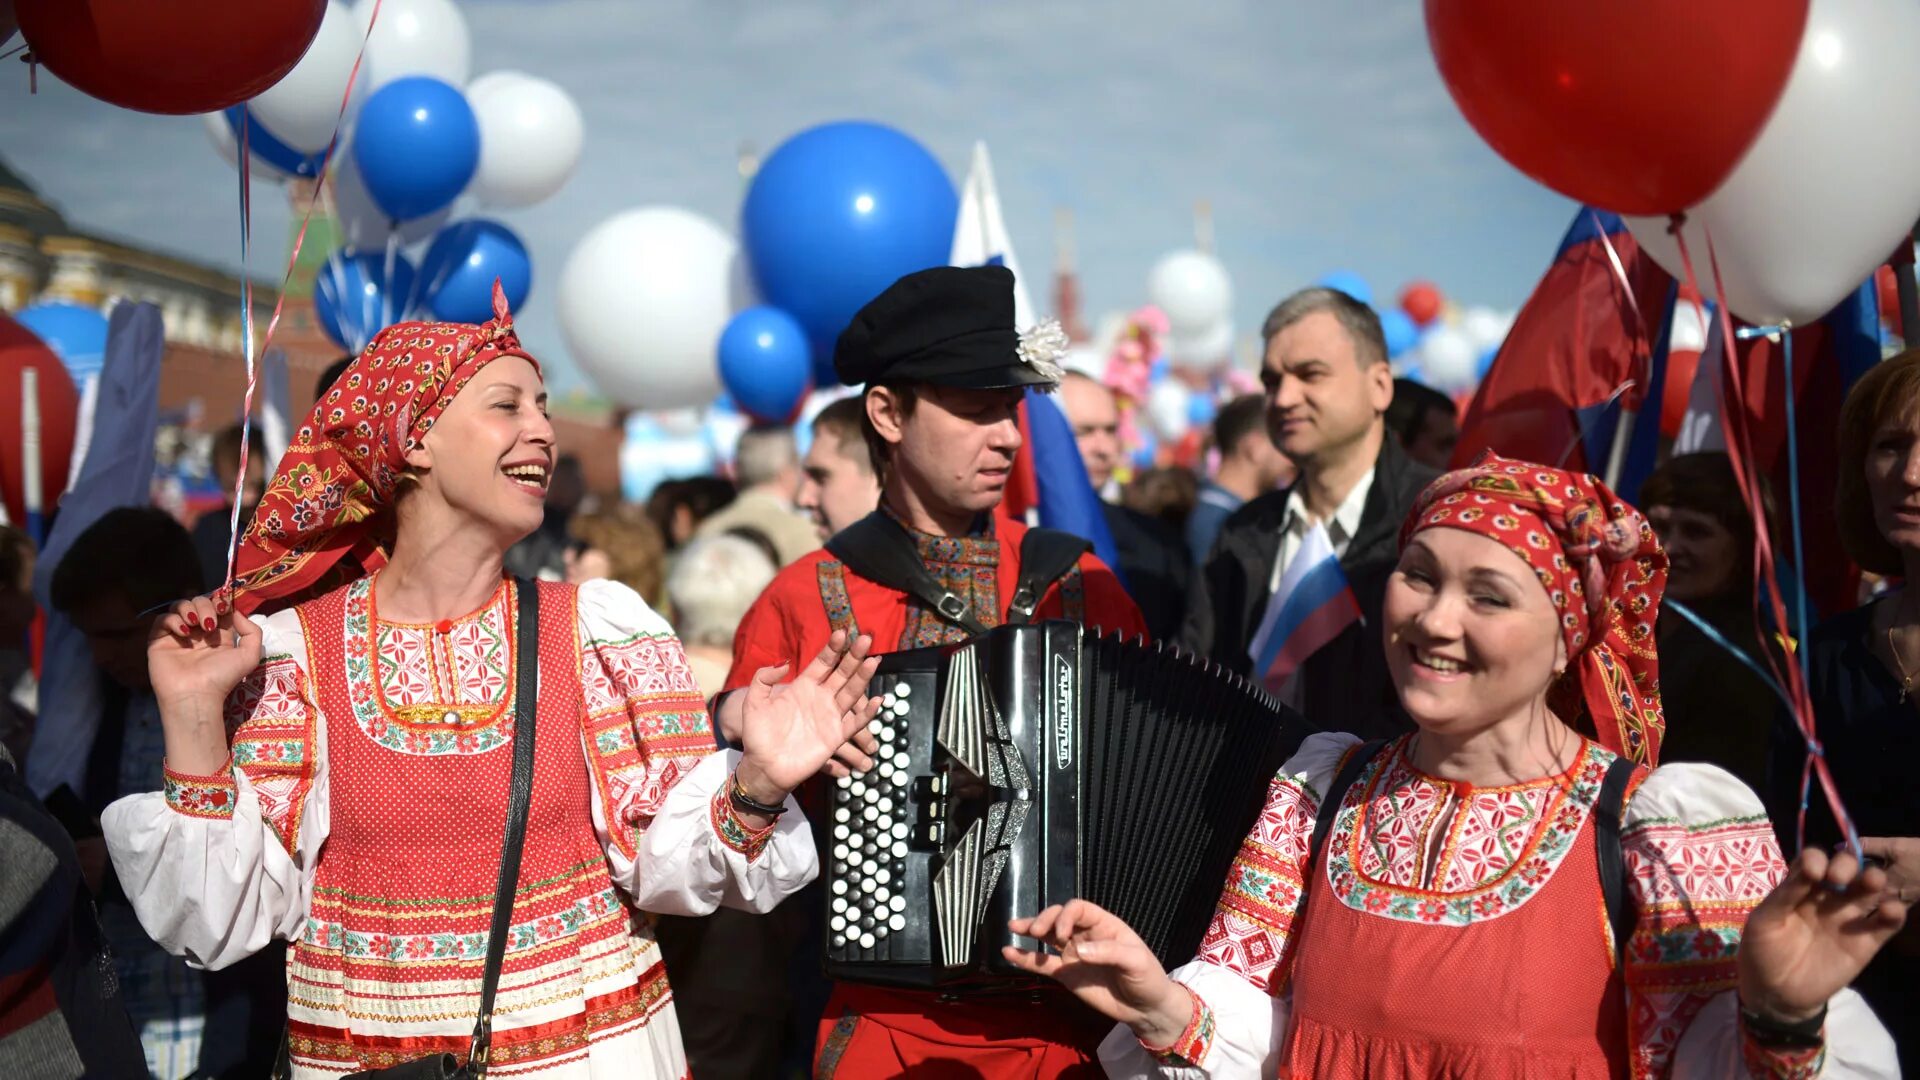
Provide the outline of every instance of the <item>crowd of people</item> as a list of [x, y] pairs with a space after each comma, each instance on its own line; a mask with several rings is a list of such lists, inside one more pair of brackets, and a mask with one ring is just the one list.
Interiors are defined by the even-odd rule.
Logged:
[[[470, 1049], [483, 978], [498, 980], [489, 1061], [511, 1075], [696, 1077], [1453, 1076], [1878, 1076], [1920, 1066], [1920, 930], [1902, 921], [1920, 892], [1920, 807], [1903, 773], [1920, 755], [1920, 597], [1899, 586], [1920, 566], [1920, 350], [1882, 362], [1853, 389], [1842, 427], [1836, 509], [1850, 553], [1880, 590], [1801, 640], [1755, 615], [1754, 537], [1782, 528], [1771, 502], [1751, 513], [1724, 454], [1670, 456], [1627, 503], [1592, 476], [1466, 450], [1448, 397], [1392, 376], [1378, 315], [1344, 292], [1314, 287], [1280, 300], [1263, 325], [1262, 389], [1219, 406], [1199, 469], [1160, 465], [1126, 478], [1117, 392], [1022, 341], [1004, 267], [910, 274], [862, 310], [838, 341], [833, 369], [852, 392], [812, 418], [804, 451], [786, 426], [746, 431], [729, 474], [664, 481], [642, 505], [595, 498], [548, 425], [539, 361], [521, 346], [503, 299], [486, 325], [401, 323], [325, 375], [315, 410], [272, 476], [249, 471], [229, 582], [230, 506], [187, 528], [163, 511], [128, 506], [94, 521], [43, 577], [42, 601], [86, 636], [102, 689], [90, 716], [38, 709], [26, 640], [36, 613], [34, 548], [20, 531], [0, 528], [0, 865], [22, 868], [0, 896], [0, 1062], [18, 1076], [332, 1076]], [[1033, 980], [954, 994], [826, 981], [820, 970], [828, 890], [817, 880], [822, 781], [872, 767], [875, 657], [1030, 619], [1063, 618], [1144, 636], [1256, 679], [1255, 637], [1291, 560], [1324, 531], [1361, 614], [1274, 688], [1289, 712], [1288, 757], [1226, 881], [1200, 955], [1168, 972], [1119, 918], [1083, 901], [1023, 915], [1012, 928], [1045, 948], [1008, 952]], [[1032, 389], [1058, 393], [1118, 556], [1109, 568], [1086, 543], [999, 512], [1022, 442], [1019, 410]], [[486, 959], [515, 737], [536, 730], [531, 812], [504, 960]], [[1822, 751], [1861, 838], [1857, 851], [1817, 793], [1802, 806], [1806, 748], [1765, 672], [1806, 653]], [[215, 441], [222, 483], [241, 486], [239, 429]], [[864, 555], [884, 547], [922, 571], [895, 581]], [[516, 676], [531, 663], [540, 689], [525, 701]], [[522, 625], [538, 625], [533, 656], [515, 645]], [[514, 578], [540, 582], [526, 608]]]

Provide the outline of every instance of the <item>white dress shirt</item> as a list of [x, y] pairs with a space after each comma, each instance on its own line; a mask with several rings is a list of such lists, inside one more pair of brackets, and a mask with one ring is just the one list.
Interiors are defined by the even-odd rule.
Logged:
[[[1278, 549], [1269, 584], [1269, 595], [1277, 590], [1286, 568], [1315, 522], [1305, 505], [1304, 478], [1290, 489], [1277, 543]], [[1375, 478], [1375, 469], [1370, 469], [1356, 484], [1325, 525], [1336, 556], [1343, 557], [1360, 526], [1364, 507]]]

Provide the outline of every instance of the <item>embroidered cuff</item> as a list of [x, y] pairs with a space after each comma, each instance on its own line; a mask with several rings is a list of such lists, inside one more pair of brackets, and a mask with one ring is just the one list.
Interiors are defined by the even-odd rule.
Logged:
[[1158, 1065], [1174, 1068], [1196, 1068], [1201, 1066], [1209, 1050], [1215, 1031], [1215, 1019], [1209, 1007], [1197, 993], [1187, 988], [1193, 1003], [1192, 1015], [1186, 1029], [1167, 1047], [1155, 1047], [1142, 1042], [1142, 1046]]
[[1820, 1075], [1824, 1064], [1825, 1046], [1803, 1048], [1772, 1046], [1761, 1043], [1742, 1021], [1741, 1028], [1743, 1060], [1749, 1076], [1761, 1080], [1812, 1080]]
[[163, 788], [165, 800], [170, 807], [179, 812], [193, 817], [224, 819], [231, 818], [238, 792], [229, 766], [215, 775], [195, 776], [177, 772], [163, 765]]
[[755, 861], [773, 836], [776, 822], [758, 830], [749, 829], [741, 820], [732, 805], [725, 785], [710, 799], [710, 815], [714, 832], [727, 847], [744, 855], [749, 862]]

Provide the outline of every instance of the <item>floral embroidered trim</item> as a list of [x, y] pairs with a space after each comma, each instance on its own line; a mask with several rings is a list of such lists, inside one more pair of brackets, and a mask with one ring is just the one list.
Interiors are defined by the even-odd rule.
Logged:
[[176, 811], [189, 816], [218, 819], [232, 818], [238, 791], [231, 770], [232, 763], [230, 757], [227, 767], [218, 773], [206, 776], [196, 776], [178, 772], [163, 765], [163, 790], [166, 803]]
[[516, 620], [516, 593], [503, 585], [489, 606], [462, 627], [498, 619], [506, 629], [486, 627], [500, 639], [506, 657], [495, 680], [500, 699], [483, 705], [477, 712], [451, 704], [432, 711], [445, 712], [449, 706], [461, 717], [456, 723], [414, 723], [410, 719], [416, 710], [404, 710], [406, 717], [387, 708], [381, 676], [393, 661], [379, 656], [378, 626], [373, 605], [373, 577], [354, 582], [344, 596], [344, 655], [349, 694], [358, 727], [379, 745], [397, 752], [421, 756], [476, 755], [506, 745], [512, 732], [514, 712], [513, 689], [516, 675], [510, 639]]
[[1185, 1068], [1199, 1068], [1210, 1050], [1216, 1027], [1214, 1014], [1200, 995], [1188, 988], [1193, 1004], [1192, 1015], [1186, 1028], [1172, 1043], [1164, 1047], [1155, 1047], [1142, 1042], [1142, 1046], [1156, 1063], [1166, 1067]]
[[710, 801], [710, 815], [715, 833], [727, 847], [744, 855], [749, 862], [755, 861], [771, 840], [777, 821], [759, 830], [750, 829], [738, 818], [724, 785]]
[[1780, 1048], [1765, 1046], [1758, 1041], [1742, 1022], [1741, 1027], [1743, 1060], [1749, 1075], [1757, 1080], [1812, 1080], [1822, 1072], [1826, 1050], [1824, 1045], [1814, 1048]]
[[824, 560], [815, 568], [819, 592], [831, 629], [837, 631], [844, 630], [851, 636], [859, 633], [855, 614], [848, 596], [845, 565], [837, 560]]
[[[309, 916], [301, 934], [301, 943], [315, 948], [339, 951], [343, 956], [396, 962], [419, 961], [485, 961], [489, 933], [485, 930], [469, 933], [371, 934], [345, 929], [340, 923]], [[571, 907], [509, 927], [506, 949], [508, 953], [523, 951], [572, 936], [595, 924], [610, 919], [627, 919], [626, 909], [611, 886], [576, 900]]]
[[[1518, 908], [1541, 888], [1568, 853], [1586, 821], [1614, 755], [1589, 740], [1583, 760], [1568, 771], [1562, 787], [1539, 817], [1537, 831], [1502, 873], [1478, 887], [1449, 893], [1408, 888], [1369, 876], [1358, 868], [1372, 815], [1387, 795], [1381, 784], [1403, 771], [1404, 743], [1379, 756], [1357, 780], [1338, 815], [1328, 843], [1326, 878], [1335, 896], [1352, 909], [1400, 921], [1459, 927], [1501, 916]], [[1457, 836], [1448, 843], [1449, 855], [1457, 845]]]

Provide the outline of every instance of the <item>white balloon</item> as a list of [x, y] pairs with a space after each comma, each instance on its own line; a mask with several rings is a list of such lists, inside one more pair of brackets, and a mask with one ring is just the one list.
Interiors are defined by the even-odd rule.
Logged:
[[[224, 112], [202, 113], [203, 131], [222, 159], [229, 165], [238, 168], [238, 146], [232, 127]], [[288, 175], [263, 160], [256, 154], [251, 157], [250, 178], [269, 183], [282, 183]]]
[[350, 250], [361, 251], [384, 249], [390, 236], [397, 236], [400, 246], [408, 246], [429, 239], [447, 223], [454, 211], [451, 205], [424, 217], [396, 223], [387, 218], [385, 211], [379, 208], [367, 190], [351, 154], [336, 153], [331, 167], [334, 217], [341, 231], [343, 246]]
[[1481, 349], [1476, 347], [1471, 337], [1460, 327], [1442, 324], [1434, 327], [1425, 334], [1419, 346], [1419, 369], [1425, 381], [1436, 389], [1452, 392], [1468, 388], [1475, 383], [1477, 359]]
[[1148, 297], [1167, 317], [1174, 334], [1205, 334], [1230, 316], [1232, 305], [1231, 279], [1218, 259], [1206, 253], [1188, 250], [1175, 252], [1164, 257], [1153, 267], [1148, 280]]
[[1191, 391], [1182, 381], [1171, 377], [1162, 379], [1149, 388], [1146, 410], [1151, 426], [1159, 438], [1166, 441], [1175, 441], [1184, 436], [1191, 425], [1190, 413]]
[[648, 207], [622, 212], [596, 225], [573, 249], [560, 278], [557, 296], [559, 322], [573, 358], [611, 399], [624, 406], [654, 410], [705, 405], [721, 392], [715, 347], [736, 306], [731, 288], [740, 256], [737, 241], [717, 224], [692, 212], [672, 207]]
[[1170, 333], [1167, 346], [1169, 360], [1178, 365], [1200, 368], [1210, 367], [1232, 359], [1234, 328], [1230, 319], [1223, 319], [1203, 331], [1191, 334], [1175, 330]]
[[[1778, 104], [1757, 139], [1719, 188], [1686, 214], [1685, 236], [1701, 291], [1711, 300], [1716, 292], [1706, 244], [1710, 233], [1726, 290], [1727, 309], [1753, 324], [1805, 323], [1823, 315], [1870, 276], [1920, 217], [1920, 142], [1902, 135], [1920, 128], [1920, 66], [1912, 62], [1913, 47], [1920, 42], [1920, 5], [1872, 0], [1812, 0], [1798, 56]], [[1664, 269], [1683, 278], [1679, 248], [1662, 218], [1626, 218], [1633, 235]]]
[[[471, 42], [466, 20], [451, 0], [380, 0], [377, 22], [367, 43], [361, 78], [371, 92], [398, 78], [414, 75], [432, 76], [457, 87], [465, 85], [471, 72]], [[373, 15], [377, 0], [362, 0], [355, 6], [356, 27], [363, 35]]]
[[1467, 309], [1462, 315], [1460, 327], [1474, 347], [1480, 351], [1498, 345], [1504, 340], [1513, 321], [1513, 315], [1501, 313], [1490, 308], [1476, 306]]
[[[312, 155], [325, 150], [342, 116], [341, 107], [362, 41], [363, 26], [344, 2], [328, 2], [320, 29], [301, 60], [280, 81], [247, 103], [251, 113], [273, 136], [298, 151]], [[345, 115], [351, 118], [364, 97], [367, 82], [364, 76], [353, 83], [353, 98]]]
[[481, 133], [480, 163], [468, 189], [485, 204], [504, 207], [520, 207], [539, 203], [559, 191], [578, 164], [585, 134], [579, 109], [566, 92], [552, 82], [517, 73], [493, 73], [476, 80], [467, 93]]

